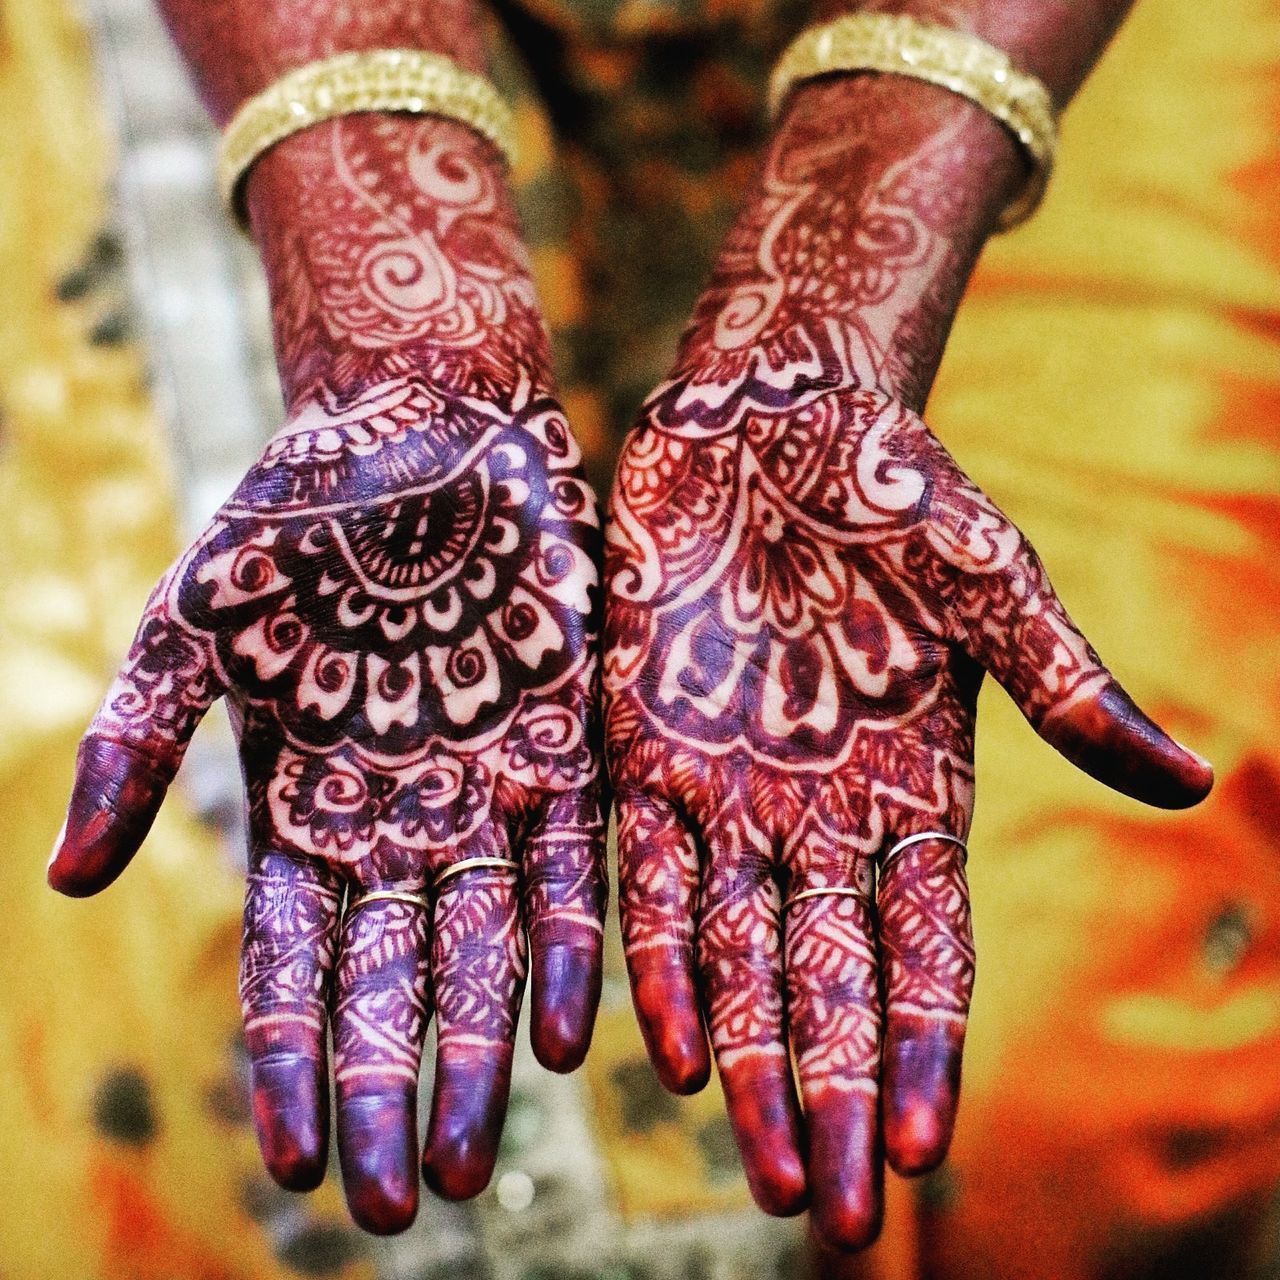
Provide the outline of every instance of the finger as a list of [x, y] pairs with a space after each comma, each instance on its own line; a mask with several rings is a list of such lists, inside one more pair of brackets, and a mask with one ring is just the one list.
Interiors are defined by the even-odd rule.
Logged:
[[289, 1190], [311, 1190], [322, 1181], [327, 1161], [329, 1102], [326, 1046], [328, 981], [333, 967], [342, 886], [335, 876], [319, 864], [275, 853], [257, 856], [247, 882], [240, 978], [240, 992], [247, 1047], [251, 1065], [253, 1115], [264, 1162], [273, 1179]]
[[[524, 934], [520, 926], [518, 878], [505, 868], [474, 868], [444, 881], [436, 903], [432, 968], [437, 1006], [438, 1045], [432, 1111], [422, 1173], [431, 1189], [450, 1199], [466, 1199], [484, 1189], [492, 1175], [508, 1099], [515, 1031], [524, 984], [526, 961]], [[461, 857], [509, 857], [504, 841], [494, 838], [469, 843]]]
[[698, 927], [698, 959], [707, 1000], [712, 1042], [729, 1113], [752, 1196], [765, 1212], [783, 1217], [801, 1211], [808, 1201], [800, 1117], [784, 1034], [781, 953], [778, 923], [779, 901], [767, 842], [744, 817], [720, 817], [706, 833], [710, 871], [704, 888]]
[[928, 1172], [942, 1162], [950, 1143], [958, 1104], [964, 1038], [974, 978], [974, 952], [963, 848], [949, 842], [923, 841], [899, 851], [883, 869], [878, 890], [879, 939], [885, 983], [885, 1033], [882, 1075], [884, 1138], [887, 1157], [894, 1169], [905, 1176]]
[[113, 882], [129, 863], [149, 831], [197, 723], [220, 691], [205, 639], [174, 618], [172, 573], [156, 587], [125, 662], [80, 745], [67, 817], [48, 867], [48, 881], [55, 890], [76, 898], [97, 893]]
[[[790, 1031], [805, 1110], [809, 1144], [808, 1170], [814, 1230], [830, 1246], [851, 1251], [868, 1245], [879, 1233], [882, 1215], [882, 1164], [879, 1140], [878, 1087], [881, 1023], [877, 958], [873, 940], [870, 862], [853, 848], [834, 851], [796, 877], [789, 888], [785, 928], [785, 955]], [[834, 886], [857, 891], [857, 895], [796, 896], [809, 891]]]
[[[354, 1220], [366, 1230], [382, 1235], [402, 1231], [413, 1221], [418, 1205], [417, 1083], [426, 1028], [431, 1015], [428, 964], [429, 905], [422, 888], [378, 887], [366, 901], [366, 890], [352, 888], [341, 931], [332, 1016], [339, 1155], [347, 1201]], [[402, 900], [377, 897], [387, 890], [406, 894]]]
[[990, 559], [974, 559], [971, 547], [949, 549], [962, 563], [957, 600], [965, 628], [963, 641], [970, 654], [998, 679], [1043, 738], [1084, 771], [1110, 787], [1143, 802], [1163, 808], [1185, 808], [1202, 800], [1213, 784], [1210, 764], [1177, 743], [1137, 707], [1102, 663], [1062, 606], [1035, 551], [1002, 516], [985, 547]]
[[700, 879], [698, 856], [692, 840], [671, 808], [663, 802], [634, 792], [618, 797], [618, 856], [620, 917], [634, 1005], [650, 1059], [664, 1087], [677, 1094], [692, 1094], [703, 1088], [710, 1076], [710, 1056], [701, 1013], [694, 950], [695, 919]]
[[582, 1063], [590, 1044], [601, 988], [603, 952], [603, 927], [608, 891], [604, 860], [604, 823], [599, 800], [594, 792], [578, 792], [552, 797], [545, 805], [524, 843], [524, 908], [531, 952], [532, 992], [531, 1042], [539, 1063], [555, 1072], [571, 1072]]

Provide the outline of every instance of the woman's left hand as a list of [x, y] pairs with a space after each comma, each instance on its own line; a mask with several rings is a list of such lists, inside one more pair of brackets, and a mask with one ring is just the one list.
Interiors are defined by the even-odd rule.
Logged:
[[[748, 1179], [762, 1209], [784, 1215], [812, 1203], [818, 1232], [835, 1246], [861, 1247], [878, 1231], [882, 1149], [900, 1173], [923, 1173], [943, 1159], [952, 1133], [974, 966], [964, 851], [972, 809], [975, 704], [983, 669], [995, 674], [1042, 736], [1095, 778], [1148, 803], [1172, 808], [1196, 803], [1212, 785], [1209, 766], [1175, 744], [1132, 703], [1070, 620], [1026, 539], [960, 469], [918, 416], [880, 391], [782, 387], [789, 375], [763, 359], [727, 382], [694, 366], [652, 396], [625, 449], [611, 505], [606, 564], [606, 737], [619, 820], [620, 910], [636, 1008], [659, 1077], [677, 1093], [700, 1089], [708, 1074], [704, 1011]], [[808, 367], [839, 371], [842, 355], [811, 330]], [[792, 1082], [794, 1054], [804, 1118]]]

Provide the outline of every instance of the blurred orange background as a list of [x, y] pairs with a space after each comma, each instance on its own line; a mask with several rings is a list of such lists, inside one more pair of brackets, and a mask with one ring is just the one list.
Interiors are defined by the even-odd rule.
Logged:
[[[62, 0], [0, 2], [0, 726], [0, 874], [6, 907], [0, 949], [0, 1275], [9, 1280], [204, 1280], [215, 1277], [752, 1277], [836, 1274], [887, 1280], [1136, 1280], [1280, 1277], [1280, 303], [1280, 6], [1272, 0], [1142, 0], [1066, 120], [1059, 170], [1045, 208], [1027, 228], [990, 246], [959, 317], [928, 416], [950, 449], [1034, 539], [1074, 615], [1142, 705], [1215, 762], [1219, 784], [1207, 804], [1183, 816], [1156, 815], [1087, 781], [1035, 739], [997, 688], [983, 694], [978, 805], [970, 868], [980, 964], [959, 1128], [948, 1165], [919, 1185], [891, 1181], [885, 1240], [843, 1265], [809, 1255], [802, 1223], [767, 1223], [750, 1206], [715, 1092], [685, 1102], [665, 1097], [644, 1064], [614, 941], [601, 1026], [586, 1071], [567, 1084], [522, 1067], [498, 1180], [470, 1207], [429, 1204], [409, 1238], [374, 1243], [346, 1223], [336, 1176], [306, 1201], [275, 1190], [260, 1171], [245, 1106], [235, 987], [241, 885], [225, 816], [179, 787], [132, 871], [98, 901], [66, 902], [44, 888], [43, 868], [62, 816], [76, 742], [126, 645], [148, 590], [177, 547], [189, 463], [153, 383], [111, 179], [132, 140], [107, 111], [94, 57], [106, 29]], [[606, 181], [599, 158], [559, 153], [518, 57], [498, 56], [528, 139], [519, 183], [541, 288], [565, 363], [566, 405], [604, 476], [621, 392], [662, 363], [677, 316], [634, 314], [646, 355], [615, 357], [605, 393], [589, 378], [580, 329], [622, 322], [593, 300], [589, 246], [551, 226], [566, 208], [582, 222]], [[622, 5], [608, 40], [571, 32], [575, 72], [619, 93], [635, 69], [618, 35], [636, 15]], [[729, 206], [745, 160], [730, 154], [679, 193], [691, 220]], [[713, 61], [681, 91], [697, 100], [752, 106], [754, 63], [727, 74]], [[637, 162], [636, 179], [678, 185], [661, 145]]]

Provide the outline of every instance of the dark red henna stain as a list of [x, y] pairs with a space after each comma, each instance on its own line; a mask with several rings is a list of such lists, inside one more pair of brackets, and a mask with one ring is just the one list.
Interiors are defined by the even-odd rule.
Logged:
[[281, 855], [265, 855], [247, 880], [240, 990], [252, 1076], [253, 1115], [264, 1160], [271, 1175], [290, 1190], [312, 1190], [323, 1178], [327, 1160], [329, 1117], [326, 990], [334, 962], [342, 887], [338, 877], [319, 867]]
[[962, 850], [945, 842], [922, 842], [905, 848], [883, 871], [878, 890], [879, 937], [885, 992], [886, 1018], [882, 1071], [884, 1140], [887, 1157], [897, 1171], [908, 1176], [930, 1171], [944, 1159], [955, 1123], [967, 1016], [974, 980], [974, 949]]
[[1206, 797], [1213, 785], [1212, 765], [1179, 745], [1137, 707], [1121, 687], [1112, 680], [1091, 697], [1079, 700], [1040, 725], [1040, 734], [1082, 770], [1116, 790], [1151, 805], [1173, 810], [1193, 806]]
[[590, 1045], [603, 974], [603, 936], [591, 924], [602, 919], [606, 908], [607, 885], [596, 869], [593, 844], [596, 838], [595, 814], [584, 810], [580, 795], [555, 796], [524, 841], [524, 919], [528, 921], [532, 987], [530, 1036], [536, 1058], [547, 1069], [566, 1074], [582, 1064]]
[[[763, 1208], [782, 1212], [800, 1203], [797, 1160], [803, 1156], [818, 1234], [844, 1250], [867, 1245], [879, 1229], [884, 1155], [903, 1173], [923, 1172], [943, 1159], [953, 1126], [974, 963], [960, 851], [946, 843], [910, 846], [886, 868], [874, 911], [876, 860], [904, 836], [933, 829], [965, 836], [972, 812], [974, 715], [982, 669], [994, 673], [1042, 735], [1103, 780], [1155, 803], [1192, 803], [1206, 791], [1210, 774], [1134, 710], [1060, 604], [1034, 551], [918, 418], [963, 282], [1019, 170], [1016, 149], [987, 116], [941, 91], [884, 77], [855, 77], [798, 90], [681, 347], [670, 381], [654, 391], [626, 445], [612, 499], [606, 562], [606, 738], [619, 809], [620, 906], [637, 1010], [659, 1075], [677, 1089], [698, 1075], [699, 1027], [689, 960], [697, 950], [701, 996], [749, 1179]], [[838, 885], [864, 895], [804, 897], [779, 918], [779, 896]], [[789, 1051], [796, 1055], [805, 1128], [794, 1126]]]
[[648, 1053], [663, 1086], [681, 1096], [698, 1092], [709, 1080], [710, 1058], [702, 1013], [694, 951], [694, 916], [700, 880], [698, 855], [678, 816], [667, 805], [640, 794], [620, 793], [617, 806], [620, 893], [619, 908], [633, 1001]]
[[[525, 934], [520, 927], [517, 886], [509, 872], [476, 869], [447, 882], [437, 903], [432, 962], [437, 1001], [438, 1042], [432, 1114], [423, 1160], [423, 1173], [432, 1191], [452, 1199], [470, 1198], [485, 1188], [492, 1174], [509, 1093], [515, 1030], [520, 1008], [526, 962]], [[475, 844], [459, 854], [464, 857], [508, 856], [502, 845]]]
[[66, 820], [46, 874], [51, 887], [71, 897], [91, 896], [110, 885], [123, 872], [150, 830], [173, 775], [172, 768], [152, 760], [144, 751], [90, 732], [82, 742], [77, 755], [75, 782]]
[[[333, 1026], [339, 1156], [353, 1216], [370, 1231], [397, 1231], [412, 1219], [419, 1195], [414, 1103], [432, 960], [441, 1021], [443, 1106], [428, 1161], [453, 1192], [479, 1190], [488, 1176], [500, 1128], [525, 959], [505, 944], [477, 974], [467, 931], [433, 932], [429, 911], [382, 901], [355, 912], [337, 935], [340, 898], [385, 888], [430, 894], [434, 877], [466, 848], [502, 845], [526, 872], [526, 900], [509, 897], [508, 931], [533, 935], [538, 974], [535, 1038], [544, 1061], [568, 1070], [586, 1053], [597, 1003], [605, 886], [596, 709], [598, 515], [550, 379], [547, 341], [501, 165], [491, 146], [462, 125], [429, 117], [356, 115], [309, 129], [270, 150], [253, 169], [245, 194], [267, 272], [288, 419], [243, 482], [157, 588], [123, 669], [86, 736], [66, 831], [49, 878], [66, 892], [94, 892], [117, 875], [142, 840], [200, 715], [225, 692], [239, 722], [252, 837], [242, 988], [254, 1078], [254, 1112], [266, 1165], [283, 1185], [305, 1189], [322, 1177], [328, 1136], [325, 1034]], [[438, 49], [479, 70], [482, 49], [469, 4], [336, 6], [322, 0], [167, 2], [163, 6], [217, 120], [286, 68], [341, 49], [399, 45]], [[457, 1022], [466, 1021], [466, 1043], [448, 1045]]]

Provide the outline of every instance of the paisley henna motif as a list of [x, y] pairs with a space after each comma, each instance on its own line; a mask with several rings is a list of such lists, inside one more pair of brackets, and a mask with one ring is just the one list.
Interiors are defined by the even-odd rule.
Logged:
[[1001, 681], [1039, 732], [1100, 780], [1154, 804], [1194, 804], [1212, 782], [1208, 767], [1175, 745], [1128, 700], [1065, 612], [1027, 541], [950, 457], [916, 412], [950, 320], [921, 327], [921, 317], [955, 289], [975, 250], [958, 227], [979, 218], [949, 175], [966, 171], [987, 125], [926, 94], [887, 148], [883, 83], [857, 79], [799, 94], [682, 344], [671, 380], [653, 393], [625, 447], [610, 508], [606, 562], [606, 737], [619, 808], [620, 906], [637, 1010], [660, 1076], [677, 1091], [700, 1088], [708, 1069], [703, 1009], [752, 1191], [766, 1210], [788, 1214], [811, 1202], [818, 1231], [832, 1244], [858, 1248], [878, 1231], [882, 1150], [901, 1172], [922, 1172], [941, 1161], [951, 1134], [974, 964], [962, 851], [947, 841], [912, 843], [877, 876], [877, 860], [902, 837], [931, 830], [967, 835], [972, 811], [974, 712], [983, 669]]
[[[66, 831], [49, 873], [55, 886], [74, 895], [98, 891], [123, 870], [149, 826], [198, 721], [215, 698], [226, 695], [239, 731], [252, 838], [241, 984], [259, 1133], [268, 1168], [288, 1187], [313, 1187], [323, 1174], [329, 1120], [325, 1036], [332, 1030], [339, 1150], [352, 1214], [371, 1231], [399, 1230], [412, 1219], [419, 1195], [415, 1096], [422, 1045], [433, 1013], [439, 1026], [435, 1105], [422, 1169], [432, 1186], [450, 1196], [474, 1195], [489, 1181], [502, 1124], [530, 941], [534, 982], [534, 1047], [547, 1066], [570, 1071], [586, 1053], [598, 992], [605, 886], [595, 699], [599, 526], [577, 446], [550, 389], [545, 340], [508, 196], [486, 143], [450, 122], [364, 116], [312, 129], [253, 176], [250, 204], [264, 239], [290, 413], [258, 462], [156, 589], [124, 665], [84, 740]], [[480, 852], [516, 862], [519, 870], [470, 870], [432, 891], [443, 868]], [[414, 902], [361, 896], [385, 888], [420, 895]]]

